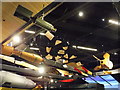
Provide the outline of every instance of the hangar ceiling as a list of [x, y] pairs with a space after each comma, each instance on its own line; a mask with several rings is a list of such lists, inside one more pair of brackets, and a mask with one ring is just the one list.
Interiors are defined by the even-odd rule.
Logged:
[[[50, 59], [55, 61], [55, 57], [58, 56], [63, 57], [60, 59], [64, 59], [70, 62], [82, 62], [83, 65], [90, 70], [93, 71], [93, 69], [98, 63], [98, 61], [91, 56], [95, 55], [101, 59], [103, 59], [103, 54], [106, 52], [110, 53], [111, 57], [110, 59], [114, 64], [113, 70], [114, 69], [120, 68], [120, 64], [119, 55], [120, 49], [118, 44], [119, 39], [119, 35], [118, 30], [119, 32], [119, 27], [120, 26], [109, 23], [110, 18], [111, 19], [116, 20], [120, 19], [117, 12], [112, 3], [113, 2], [103, 3], [98, 3], [96, 2], [92, 3], [78, 2], [80, 3], [74, 2], [75, 3], [64, 2], [61, 6], [54, 10], [46, 16], [43, 18], [47, 21], [51, 23], [57, 28], [57, 32], [50, 32], [55, 36], [53, 40], [49, 40], [44, 34], [33, 35], [32, 37], [28, 37], [32, 34], [24, 32], [19, 35], [23, 38], [27, 38], [27, 37], [31, 38], [21, 43], [16, 46], [14, 46], [20, 50], [21, 50], [34, 53], [39, 55], [45, 58], [49, 55], [50, 56], [54, 57]], [[11, 16], [15, 19], [12, 19], [6, 16], [8, 12], [4, 12], [5, 16], [3, 21], [3, 40], [4, 40], [13, 33], [26, 22], [14, 16], [12, 16], [14, 11], [13, 9]], [[35, 12], [33, 13], [36, 14], [38, 9], [36, 5], [40, 6], [38, 5], [40, 4], [33, 3], [32, 5], [28, 3], [27, 5], [22, 3], [19, 5], [26, 5], [25, 7], [30, 10]], [[96, 51], [90, 51], [84, 50], [77, 48], [73, 48], [77, 46], [90, 47], [96, 49], [98, 50]], [[30, 27], [26, 29], [34, 32], [36, 32], [42, 29], [41, 28], [35, 25], [33, 25]], [[78, 15], [81, 10], [84, 13], [84, 17], [81, 17]], [[43, 8], [43, 4], [47, 5], [50, 3], [42, 3], [40, 9], [41, 11]], [[55, 46], [56, 40], [63, 42]], [[50, 52], [48, 53], [45, 48], [52, 48]], [[18, 5], [19, 4], [9, 3], [14, 7]], [[31, 50], [30, 47], [38, 48], [38, 50]], [[63, 50], [63, 47], [65, 47], [68, 46], [68, 50]], [[70, 59], [73, 54], [75, 56], [78, 58], [74, 58]], [[20, 60], [22, 59], [16, 56], [12, 56]], [[65, 54], [67, 58], [67, 54], [68, 55], [69, 59], [64, 58]], [[7, 24], [7, 20], [11, 20], [13, 21], [8, 21], [8, 26]], [[115, 78], [119, 76], [113, 75]], [[119, 78], [116, 79], [120, 82]], [[15, 24], [17, 20], [18, 24]], [[10, 32], [7, 32], [9, 28]], [[60, 52], [64, 53], [60, 55]], [[14, 25], [16, 27], [11, 27]], [[31, 7], [36, 6], [33, 8]], [[2, 62], [5, 63], [6, 65], [6, 62]], [[4, 8], [3, 11], [5, 11]], [[12, 22], [14, 23], [9, 23]], [[23, 40], [22, 38], [21, 41]], [[64, 51], [60, 51], [61, 50], [62, 50]]]
[[36, 14], [39, 12], [44, 8], [50, 4], [52, 2], [28, 2], [26, 1], [28, 0], [24, 0], [27, 2], [6, 2], [2, 2], [2, 37], [0, 41], [1, 42], [3, 41], [8, 37], [14, 33], [15, 33], [16, 30], [26, 23], [26, 22], [14, 16], [13, 16], [16, 9], [18, 5], [21, 5], [26, 8], [32, 11], [34, 16]]

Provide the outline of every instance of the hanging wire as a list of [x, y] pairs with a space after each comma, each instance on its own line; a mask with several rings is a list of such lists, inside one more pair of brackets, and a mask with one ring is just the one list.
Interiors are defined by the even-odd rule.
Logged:
[[[44, 20], [45, 15], [44, 11], [42, 13], [41, 19]], [[45, 5], [43, 3], [43, 9], [44, 9]]]

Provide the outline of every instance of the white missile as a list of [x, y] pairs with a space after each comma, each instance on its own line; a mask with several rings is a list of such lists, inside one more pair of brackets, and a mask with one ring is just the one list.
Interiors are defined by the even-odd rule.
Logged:
[[18, 75], [18, 74], [13, 73], [5, 71], [0, 71], [0, 86], [13, 87], [18, 88], [31, 89], [35, 87], [36, 86], [36, 82], [35, 84], [32, 80], [26, 78], [26, 77]]

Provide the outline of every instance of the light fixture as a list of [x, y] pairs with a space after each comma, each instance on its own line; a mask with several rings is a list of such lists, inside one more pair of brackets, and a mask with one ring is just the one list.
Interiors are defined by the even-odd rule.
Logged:
[[35, 34], [35, 31], [25, 30], [26, 33]]
[[70, 44], [67, 40], [67, 44], [69, 45]]
[[57, 83], [57, 81], [54, 82]]
[[76, 48], [78, 47], [74, 45], [71, 47]]
[[39, 67], [39, 73], [41, 73], [41, 74], [45, 73], [45, 68], [43, 67]]
[[72, 47], [78, 49], [76, 48], [81, 49], [93, 51], [97, 51], [97, 49], [90, 48], [81, 46], [77, 46], [73, 45]]
[[40, 33], [40, 35], [45, 35], [45, 33]]
[[85, 14], [84, 13], [80, 11], [79, 14], [80, 18], [81, 17]]
[[55, 81], [52, 79], [49, 81], [52, 83]]
[[120, 25], [120, 23], [117, 21], [109, 19], [111, 20], [107, 21], [112, 24], [119, 25]]
[[18, 43], [21, 41], [19, 36], [14, 36], [13, 38], [13, 42]]
[[30, 46], [33, 46], [33, 43], [30, 43]]
[[97, 51], [97, 49], [90, 48], [81, 46], [77, 46], [78, 49], [81, 49], [93, 51]]
[[118, 55], [119, 54], [115, 52], [114, 55]]
[[39, 48], [31, 47], [30, 48], [30, 49], [35, 50], [39, 50]]
[[104, 17], [102, 20], [103, 21], [105, 21]]
[[64, 68], [68, 68], [67, 67], [66, 63], [65, 65], [63, 65]]

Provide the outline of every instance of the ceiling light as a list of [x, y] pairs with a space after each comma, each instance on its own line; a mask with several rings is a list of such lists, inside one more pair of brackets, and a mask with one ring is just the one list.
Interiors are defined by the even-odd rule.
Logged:
[[25, 30], [26, 33], [35, 34], [35, 31]]
[[85, 14], [84, 13], [80, 11], [79, 14], [80, 18], [81, 17]]
[[55, 81], [52, 79], [49, 81], [52, 83]]
[[30, 43], [30, 46], [33, 46], [33, 43]]
[[45, 72], [45, 68], [44, 67], [40, 67], [39, 69], [39, 73], [44, 73]]
[[119, 25], [120, 25], [120, 23], [117, 21], [109, 19], [111, 20], [107, 21], [112, 24]]
[[102, 21], [105, 21], [105, 19], [102, 19]]
[[35, 50], [39, 50], [39, 48], [31, 47], [30, 48], [30, 49]]
[[63, 65], [64, 68], [68, 68], [67, 67], [66, 63], [65, 65]]
[[74, 45], [71, 47], [76, 48], [78, 47]]
[[119, 54], [115, 52], [114, 55], [118, 55]]
[[40, 33], [40, 35], [45, 35], [45, 33]]
[[70, 44], [67, 40], [67, 44], [69, 45]]
[[19, 36], [14, 36], [13, 39], [14, 42], [19, 43], [21, 41]]
[[77, 46], [78, 49], [81, 49], [93, 51], [97, 51], [97, 49], [89, 48], [87, 47]]

